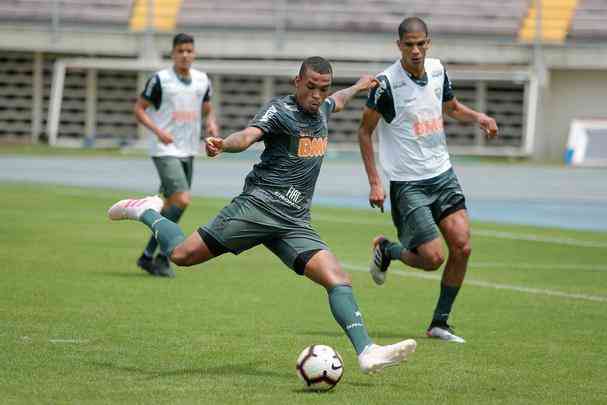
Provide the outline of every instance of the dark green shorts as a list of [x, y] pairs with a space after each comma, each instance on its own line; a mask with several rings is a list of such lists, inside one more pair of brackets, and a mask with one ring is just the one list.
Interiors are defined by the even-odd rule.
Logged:
[[169, 156], [152, 157], [161, 181], [159, 192], [167, 198], [176, 193], [189, 191], [191, 187], [193, 172], [193, 157], [180, 158]]
[[290, 268], [299, 274], [303, 274], [306, 263], [315, 253], [321, 250], [329, 250], [327, 245], [321, 239], [318, 233], [306, 222], [297, 223], [284, 220], [271, 212], [255, 204], [254, 197], [240, 196], [233, 199], [231, 203], [222, 209], [217, 216], [206, 225], [199, 228], [199, 233], [211, 251], [216, 255], [228, 252], [238, 254], [262, 243], [277, 256]]
[[410, 250], [422, 244], [439, 237], [439, 232], [435, 226], [445, 217], [461, 209], [466, 209], [463, 191], [453, 169], [449, 170], [433, 178], [423, 180], [402, 182], [393, 180], [390, 184], [390, 197], [393, 223], [397, 229], [399, 241], [406, 248]]

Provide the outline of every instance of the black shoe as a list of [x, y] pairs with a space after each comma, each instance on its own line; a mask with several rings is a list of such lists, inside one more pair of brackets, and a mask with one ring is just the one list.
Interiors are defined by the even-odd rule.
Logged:
[[391, 260], [387, 248], [391, 242], [383, 236], [378, 236], [373, 241], [373, 254], [369, 268], [372, 277], [375, 283], [379, 285], [383, 284], [385, 281], [387, 271]]
[[172, 268], [169, 260], [166, 256], [162, 254], [158, 254], [155, 258], [153, 264], [154, 270], [156, 276], [172, 278], [176, 276], [175, 272]]
[[144, 254], [142, 254], [137, 261], [137, 266], [151, 275], [155, 275], [154, 261], [152, 257], [149, 257]]

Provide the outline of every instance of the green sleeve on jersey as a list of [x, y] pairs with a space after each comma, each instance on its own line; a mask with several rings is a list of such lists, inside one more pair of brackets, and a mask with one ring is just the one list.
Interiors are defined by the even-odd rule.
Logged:
[[450, 80], [448, 77], [446, 69], [445, 68], [444, 72], [443, 95], [442, 102], [447, 102], [453, 99], [455, 96], [453, 92], [452, 85]]
[[393, 96], [390, 84], [387, 77], [383, 75], [377, 77], [379, 85], [372, 89], [369, 93], [366, 105], [368, 108], [378, 111], [387, 123], [393, 122], [392, 121], [396, 115], [395, 110]]
[[212, 94], [212, 86], [210, 80], [208, 82], [208, 87], [206, 92], [203, 98], [203, 103], [208, 102], [210, 101]]
[[146, 81], [147, 82], [141, 95], [142, 98], [148, 101], [158, 110], [160, 106], [162, 98], [162, 90], [159, 76], [156, 74]]
[[256, 127], [262, 130], [264, 134], [264, 137], [279, 132], [280, 128], [279, 117], [279, 112], [274, 101], [278, 99], [273, 99], [261, 109], [257, 113], [254, 117], [250, 122], [248, 126], [252, 127]]
[[332, 97], [327, 97], [320, 107], [321, 112], [322, 112], [326, 115], [327, 119], [329, 118], [334, 111], [335, 107], [335, 102]]

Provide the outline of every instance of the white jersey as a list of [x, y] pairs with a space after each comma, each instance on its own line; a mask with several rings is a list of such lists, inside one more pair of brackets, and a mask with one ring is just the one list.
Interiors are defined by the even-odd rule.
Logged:
[[443, 124], [442, 106], [444, 102], [453, 98], [450, 82], [443, 66], [438, 59], [425, 59], [425, 77], [419, 80], [412, 77], [403, 67], [399, 60], [377, 76], [380, 84], [370, 92], [367, 106], [378, 111], [382, 115], [377, 128], [379, 143], [379, 159], [384, 174], [389, 181], [412, 181], [432, 178], [448, 170], [451, 166]]
[[190, 68], [191, 81], [187, 82], [180, 78], [171, 67], [158, 72], [149, 79], [141, 96], [152, 104], [146, 111], [153, 122], [160, 128], [172, 134], [174, 138], [173, 142], [167, 145], [163, 144], [153, 132], [146, 128], [146, 132], [150, 140], [150, 156], [163, 156], [186, 157], [197, 155], [200, 148], [200, 144], [202, 121], [202, 107], [203, 103], [210, 100], [212, 90], [210, 81], [206, 73]]

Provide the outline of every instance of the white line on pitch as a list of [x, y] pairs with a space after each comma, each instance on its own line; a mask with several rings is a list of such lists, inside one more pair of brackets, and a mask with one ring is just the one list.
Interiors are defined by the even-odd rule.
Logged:
[[[477, 236], [492, 237], [501, 239], [505, 239], [529, 241], [582, 247], [599, 248], [607, 248], [607, 242], [582, 240], [573, 238], [564, 238], [526, 234], [508, 232], [485, 230], [478, 230], [472, 227], [472, 235]], [[346, 219], [314, 215], [312, 220], [317, 221], [343, 223], [362, 225], [389, 226], [391, 223], [379, 220], [375, 221], [356, 219]]]
[[88, 341], [89, 340], [73, 339], [50, 339], [49, 342], [52, 343], [59, 343], [72, 344], [87, 343]]
[[561, 238], [557, 237], [541, 236], [530, 234], [520, 234], [508, 232], [485, 230], [474, 230], [471, 232], [475, 235], [505, 239], [520, 240], [538, 242], [566, 245], [582, 247], [603, 248], [607, 248], [607, 243], [595, 241], [588, 241], [571, 238]]
[[[464, 284], [495, 289], [500, 289], [527, 293], [541, 295], [554, 296], [564, 298], [575, 299], [598, 302], [607, 302], [607, 297], [582, 294], [567, 293], [559, 291], [526, 287], [506, 284], [500, 284], [470, 279], [466, 279]], [[432, 274], [417, 272], [416, 270], [406, 271], [395, 269], [390, 271], [390, 273], [399, 276], [435, 280], [440, 280], [441, 276], [437, 274]], [[342, 263], [343, 267], [350, 270], [358, 272], [367, 272], [368, 268], [346, 263]]]
[[594, 271], [607, 271], [607, 267], [603, 266], [589, 265], [561, 264], [545, 264], [523, 263], [511, 263], [489, 262], [473, 262], [469, 263], [469, 267], [495, 268], [527, 269], [546, 269], [569, 270]]

